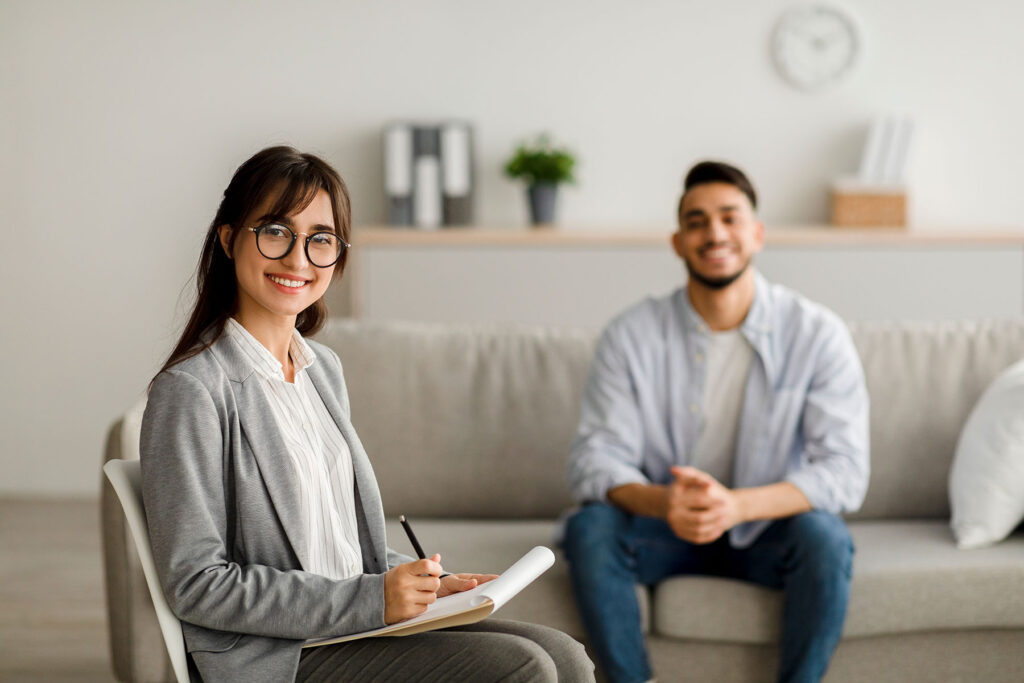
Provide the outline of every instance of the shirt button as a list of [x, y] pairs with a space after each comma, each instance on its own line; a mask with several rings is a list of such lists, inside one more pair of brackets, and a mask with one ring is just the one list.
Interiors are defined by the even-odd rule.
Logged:
[[690, 403], [690, 409], [691, 413], [697, 413], [698, 411], [698, 404], [694, 403]]
[[703, 354], [697, 353], [695, 356], [695, 361], [698, 363], [702, 363], [704, 358]]

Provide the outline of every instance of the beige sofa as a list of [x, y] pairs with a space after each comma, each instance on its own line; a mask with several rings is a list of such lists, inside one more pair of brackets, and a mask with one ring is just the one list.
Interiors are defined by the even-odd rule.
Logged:
[[[932, 324], [860, 324], [852, 330], [865, 367], [872, 404], [872, 477], [864, 508], [849, 520], [857, 548], [850, 607], [843, 637], [826, 681], [1024, 681], [1024, 532], [986, 550], [957, 551], [948, 527], [947, 477], [958, 433], [975, 401], [995, 374], [1024, 356], [1024, 321]], [[441, 552], [446, 568], [468, 571], [497, 571], [537, 544], [550, 545], [557, 517], [571, 505], [565, 482], [566, 460], [595, 333], [541, 328], [334, 322], [316, 338], [337, 350], [344, 364], [356, 427], [373, 461], [388, 516], [409, 515], [427, 552]], [[781, 604], [778, 592], [725, 579], [680, 576], [641, 593], [652, 659], [660, 681], [771, 681]], [[123, 680], [169, 680], [169, 671], [144, 586], [110, 490], [104, 488], [102, 505], [112, 656], [116, 675]], [[583, 639], [562, 560], [502, 610], [501, 616], [547, 623]], [[138, 409], [110, 429], [105, 457], [137, 457]], [[388, 539], [395, 548], [410, 551], [396, 523]]]

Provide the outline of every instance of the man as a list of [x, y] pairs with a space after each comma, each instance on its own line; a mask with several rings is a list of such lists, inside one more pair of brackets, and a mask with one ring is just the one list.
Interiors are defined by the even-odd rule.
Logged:
[[778, 680], [815, 682], [823, 676], [841, 634], [848, 598], [853, 547], [847, 528], [837, 514], [859, 508], [868, 483], [868, 400], [861, 366], [848, 331], [836, 315], [780, 286], [770, 284], [752, 268], [753, 257], [763, 246], [764, 228], [756, 216], [756, 192], [742, 171], [720, 162], [701, 162], [686, 175], [672, 246], [687, 268], [689, 283], [666, 298], [645, 300], [614, 319], [601, 336], [584, 393], [580, 423], [570, 457], [569, 480], [574, 497], [584, 506], [568, 520], [564, 545], [577, 600], [593, 651], [611, 682], [634, 683], [653, 678], [643, 641], [634, 583], [653, 585], [670, 576], [684, 574], [721, 575], [785, 590]]

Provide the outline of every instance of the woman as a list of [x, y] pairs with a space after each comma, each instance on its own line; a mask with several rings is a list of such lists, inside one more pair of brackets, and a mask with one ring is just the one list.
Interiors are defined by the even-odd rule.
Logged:
[[346, 187], [336, 172], [318, 157], [277, 146], [259, 152], [236, 170], [208, 232], [197, 272], [198, 298], [181, 339], [151, 386], [141, 439], [143, 495], [154, 554], [168, 602], [181, 621], [192, 668], [204, 681], [455, 680], [592, 680], [592, 667], [579, 644], [557, 631], [536, 625], [490, 620], [471, 626], [398, 638], [374, 638], [302, 650], [303, 640], [374, 629], [417, 615], [438, 597], [471, 588], [493, 575], [443, 574], [439, 556], [417, 561], [387, 548], [379, 491], [368, 460], [351, 423], [340, 359], [329, 348], [303, 338], [321, 328], [327, 314], [322, 298], [330, 282], [344, 269], [350, 231], [350, 208]]

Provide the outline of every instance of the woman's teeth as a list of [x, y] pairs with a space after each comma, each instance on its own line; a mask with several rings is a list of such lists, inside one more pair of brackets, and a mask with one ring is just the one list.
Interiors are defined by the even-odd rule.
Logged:
[[281, 285], [292, 288], [297, 288], [305, 285], [307, 281], [298, 281], [285, 279], [270, 275], [266, 276], [274, 282]]

